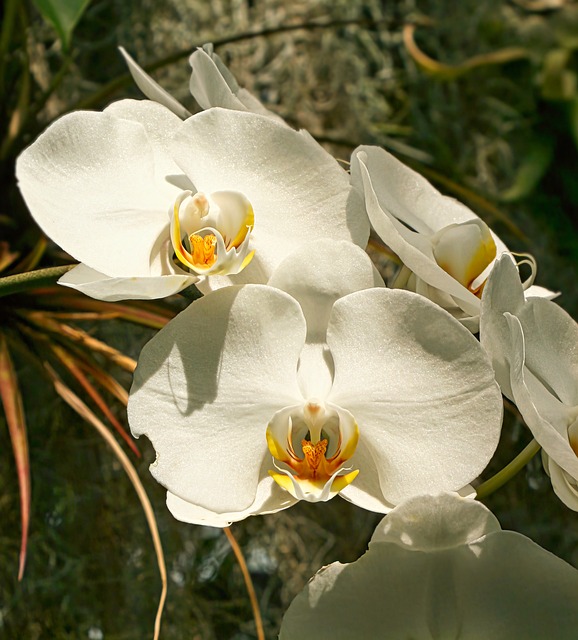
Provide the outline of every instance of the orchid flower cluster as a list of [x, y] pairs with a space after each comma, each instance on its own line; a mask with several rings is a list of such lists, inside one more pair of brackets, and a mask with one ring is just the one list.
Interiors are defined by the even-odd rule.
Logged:
[[[349, 173], [305, 131], [295, 131], [239, 85], [209, 45], [192, 53], [190, 91], [203, 111], [193, 115], [153, 80], [123, 51], [134, 79], [149, 100], [115, 102], [101, 112], [75, 112], [56, 120], [18, 159], [17, 177], [28, 207], [44, 232], [80, 263], [59, 281], [100, 300], [151, 299], [172, 295], [194, 285], [202, 294], [143, 347], [127, 407], [132, 433], [149, 437], [157, 454], [150, 472], [167, 490], [167, 507], [182, 522], [223, 527], [248, 516], [283, 511], [299, 501], [324, 502], [337, 495], [365, 509], [384, 514], [366, 555], [352, 565], [335, 564], [322, 570], [289, 607], [280, 638], [547, 638], [574, 638], [578, 624], [578, 572], [519, 534], [502, 531], [493, 515], [475, 499], [474, 485], [494, 454], [502, 428], [503, 394], [517, 406], [542, 451], [544, 467], [558, 496], [569, 508], [578, 511], [578, 325], [552, 300], [556, 294], [534, 285], [535, 263], [530, 278], [522, 282], [515, 256], [486, 224], [464, 205], [445, 196], [383, 149], [363, 145], [353, 152]], [[387, 287], [365, 250], [371, 229], [399, 258], [402, 267]]]

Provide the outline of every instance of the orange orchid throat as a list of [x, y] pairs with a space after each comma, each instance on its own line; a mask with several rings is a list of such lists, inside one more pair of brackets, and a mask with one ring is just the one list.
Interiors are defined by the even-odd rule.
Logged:
[[209, 197], [202, 193], [193, 194], [189, 191], [184, 191], [177, 198], [172, 209], [170, 231], [171, 241], [177, 261], [189, 271], [202, 275], [221, 275], [238, 273], [247, 266], [253, 257], [255, 251], [249, 251], [249, 243], [254, 224], [254, 214], [251, 204], [243, 194], [231, 191], [214, 192]]
[[324, 501], [330, 499], [353, 481], [358, 474], [358, 470], [351, 471], [344, 467], [355, 451], [358, 439], [358, 427], [350, 413], [336, 406], [313, 401], [304, 405], [286, 408], [276, 413], [267, 430], [267, 440], [269, 449], [274, 459], [275, 472], [270, 469], [269, 473], [277, 484], [297, 498], [309, 501]]

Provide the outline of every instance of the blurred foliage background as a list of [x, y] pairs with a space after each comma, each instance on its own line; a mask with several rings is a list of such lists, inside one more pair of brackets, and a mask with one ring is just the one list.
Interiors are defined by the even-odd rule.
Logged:
[[[577, 318], [578, 236], [578, 83], [578, 5], [573, 0], [357, 0], [97, 0], [78, 2], [5, 0], [0, 31], [0, 111], [2, 127], [0, 154], [0, 257], [9, 262], [6, 273], [41, 245], [33, 264], [45, 268], [71, 261], [50, 242], [45, 246], [20, 197], [13, 178], [15, 157], [55, 118], [75, 108], [102, 108], [115, 99], [141, 96], [128, 77], [117, 47], [122, 44], [142, 65], [153, 65], [155, 78], [193, 112], [186, 55], [196, 46], [212, 41], [239, 81], [293, 126], [306, 128], [339, 158], [347, 160], [352, 149], [360, 143], [382, 145], [432, 180], [440, 190], [465, 202], [492, 226], [513, 251], [532, 252], [539, 266], [537, 283], [563, 293], [557, 301]], [[20, 538], [19, 486], [8, 427], [0, 414], [0, 638], [128, 640], [151, 637], [160, 588], [157, 564], [141, 506], [118, 461], [96, 433], [62, 401], [22, 348], [13, 352], [27, 423], [32, 490], [27, 566], [22, 582], [17, 581]], [[169, 589], [161, 638], [212, 640], [256, 638], [255, 628], [241, 573], [222, 531], [185, 525], [172, 519], [164, 505], [164, 492], [147, 473], [154, 452], [144, 439], [138, 443], [143, 458], [132, 458], [154, 507], [166, 555]], [[324, 505], [301, 504], [277, 515], [252, 518], [233, 526], [254, 579], [268, 638], [275, 638], [284, 609], [315, 571], [334, 560], [353, 561], [362, 553], [379, 518], [338, 499]], [[538, 456], [508, 485], [485, 501], [506, 528], [515, 529], [578, 567], [578, 518], [555, 498]], [[134, 358], [153, 331], [110, 316], [94, 320], [77, 318], [80, 329]], [[502, 443], [484, 478], [501, 468], [531, 439], [515, 413], [507, 410]], [[15, 333], [23, 306], [37, 308], [37, 295], [24, 302], [14, 296], [0, 299], [0, 329]], [[100, 355], [100, 364], [128, 388], [131, 376]], [[162, 312], [170, 315], [183, 306], [177, 298]], [[51, 13], [64, 7], [69, 9], [62, 23]], [[115, 408], [117, 419], [125, 422], [122, 404]]]

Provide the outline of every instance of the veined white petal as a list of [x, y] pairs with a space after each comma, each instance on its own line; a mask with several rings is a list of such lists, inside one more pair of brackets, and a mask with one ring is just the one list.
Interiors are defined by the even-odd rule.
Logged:
[[123, 47], [118, 47], [127, 64], [130, 73], [139, 89], [144, 93], [147, 98], [160, 104], [167, 108], [180, 118], [185, 119], [191, 116], [191, 113], [139, 66], [136, 62], [126, 51]]
[[458, 497], [457, 493], [447, 494], [442, 493], [429, 499], [419, 496], [410, 498], [391, 512], [390, 517], [383, 519], [376, 529], [371, 539], [371, 543], [383, 542], [390, 543], [409, 550], [430, 552], [453, 548], [463, 545], [474, 543], [484, 536], [501, 530], [498, 520], [487, 508], [477, 501]]
[[479, 314], [480, 301], [476, 296], [437, 264], [434, 257], [429, 237], [412, 231], [399, 222], [387, 209], [383, 208], [377, 196], [371, 176], [364, 160], [364, 156], [361, 152], [357, 157], [357, 164], [366, 204], [367, 211], [372, 226], [385, 243], [397, 254], [405, 265], [419, 277], [431, 285], [446, 292], [456, 299], [463, 310], [473, 315]]
[[171, 492], [188, 502], [218, 514], [244, 511], [254, 503], [258, 485], [265, 475], [265, 460], [271, 460], [266, 441], [266, 426], [277, 410], [301, 401], [296, 374], [297, 361], [305, 339], [305, 321], [298, 303], [285, 293], [272, 288], [258, 285], [222, 289], [194, 302], [155, 336], [144, 348], [139, 359], [128, 407], [129, 422], [134, 435], [146, 434], [155, 448], [158, 458], [151, 468], [154, 477]]
[[352, 241], [365, 248], [368, 236], [368, 224], [359, 196], [351, 189], [346, 172], [309, 135], [294, 131], [263, 116], [245, 112], [216, 109], [210, 109], [187, 120], [173, 143], [173, 156], [198, 190], [206, 193], [226, 190], [242, 192], [252, 204], [255, 216], [252, 244], [260, 268], [268, 279], [277, 265], [301, 244], [323, 238]]
[[202, 109], [208, 109], [214, 107], [220, 107], [233, 110], [245, 111], [247, 109], [235, 95], [239, 88], [233, 76], [227, 68], [226, 75], [213, 59], [219, 57], [212, 52], [212, 46], [210, 54], [202, 48], [198, 48], [189, 58], [189, 63], [192, 69], [192, 73], [189, 86], [191, 93]]
[[378, 529], [389, 528], [388, 535], [375, 535], [367, 553], [354, 563], [347, 565], [335, 563], [320, 570], [291, 604], [281, 625], [280, 640], [349, 640], [360, 638], [478, 639], [507, 640], [518, 638], [537, 640], [553, 637], [570, 640], [575, 637], [578, 624], [576, 597], [578, 590], [578, 571], [520, 534], [501, 530], [496, 520], [482, 504], [455, 496], [441, 495], [436, 497], [422, 496], [396, 508], [384, 519]]
[[183, 522], [207, 526], [224, 527], [253, 515], [263, 515], [278, 512], [295, 504], [296, 500], [291, 494], [281, 488], [270, 476], [266, 475], [259, 482], [254, 502], [245, 510], [236, 512], [218, 513], [183, 500], [171, 492], [167, 492], [167, 506], [174, 517]]
[[378, 201], [383, 209], [405, 224], [421, 234], [430, 235], [453, 223], [460, 223], [478, 218], [471, 210], [457, 200], [443, 195], [426, 179], [383, 149], [373, 146], [364, 145], [357, 148], [352, 155], [352, 180], [356, 187], [363, 192], [363, 179], [360, 173], [359, 160], [366, 166]]
[[555, 425], [544, 419], [540, 412], [535, 400], [531, 397], [525, 382], [525, 336], [519, 318], [506, 312], [506, 320], [510, 329], [511, 347], [509, 354], [511, 387], [516, 404], [536, 440], [552, 460], [563, 469], [573, 478], [578, 480], [578, 456], [573, 450], [569, 442], [567, 430], [570, 425], [570, 418], [563, 425]]
[[197, 281], [197, 277], [190, 275], [166, 275], [150, 277], [111, 278], [90, 268], [83, 264], [79, 264], [59, 279], [58, 283], [77, 290], [93, 298], [105, 301], [114, 302], [122, 300], [139, 299], [156, 299], [163, 298], [176, 293], [193, 284]]
[[[476, 331], [480, 308], [479, 295], [496, 256], [508, 253], [507, 247], [475, 214], [462, 204], [441, 194], [421, 176], [401, 163], [382, 149], [364, 146], [357, 149], [352, 156], [351, 180], [356, 189], [365, 196], [366, 207], [373, 227], [381, 238], [400, 258], [406, 269], [416, 274], [411, 282], [404, 276], [405, 282], [395, 285], [413, 290], [434, 300], [449, 311], [472, 331]], [[552, 297], [554, 293], [530, 287], [527, 296], [543, 294]], [[444, 300], [440, 293], [451, 296], [450, 300]], [[453, 308], [456, 304], [462, 312], [457, 314]], [[431, 288], [422, 286], [420, 291], [420, 280]]]
[[205, 44], [202, 48], [198, 48], [189, 58], [189, 63], [192, 68], [192, 73], [190, 81], [190, 92], [203, 109], [218, 107], [234, 110], [252, 112], [267, 116], [281, 123], [285, 124], [281, 118], [269, 110], [255, 97], [246, 90], [240, 87], [233, 75], [213, 49], [212, 44]]
[[525, 365], [530, 373], [540, 380], [554, 392], [560, 401], [569, 406], [578, 405], [578, 352], [569, 346], [578, 344], [578, 325], [561, 307], [543, 297], [530, 297], [524, 300], [524, 293], [517, 270], [511, 259], [505, 256], [497, 261], [490, 275], [482, 297], [481, 330], [480, 337], [481, 343], [491, 357], [498, 381], [504, 394], [512, 399], [508, 358], [511, 349], [510, 328], [503, 314], [507, 312], [519, 318], [525, 339]]
[[349, 242], [331, 240], [322, 238], [303, 245], [290, 254], [275, 270], [268, 284], [287, 292], [300, 303], [307, 322], [309, 342], [324, 342], [328, 321], [334, 302], [345, 295], [360, 290], [375, 287], [385, 287], [383, 280], [367, 255], [361, 248]]
[[512, 401], [512, 393], [510, 383], [509, 365], [507, 355], [510, 349], [510, 334], [507, 322], [503, 314], [507, 311], [516, 315], [520, 312], [524, 304], [524, 292], [516, 266], [510, 256], [505, 255], [497, 260], [490, 274], [483, 291], [480, 317], [480, 342], [490, 357], [495, 371], [496, 378], [504, 395]]
[[350, 411], [359, 425], [360, 441], [372, 454], [379, 477], [383, 500], [395, 504], [412, 495], [458, 489], [475, 479], [488, 463], [497, 445], [501, 429], [502, 401], [489, 361], [476, 339], [451, 316], [428, 300], [411, 292], [383, 289], [369, 289], [345, 296], [335, 303], [329, 324], [327, 340], [335, 365], [334, 383], [328, 400]]
[[[45, 233], [75, 258], [93, 269], [112, 277], [153, 276], [162, 274], [152, 270], [155, 247], [168, 236], [167, 205], [176, 197], [175, 188], [164, 180], [164, 174], [159, 173], [159, 148], [141, 123], [108, 113], [76, 112], [62, 117], [54, 123], [27, 149], [21, 154], [17, 162], [17, 175], [23, 196], [34, 217]], [[153, 121], [161, 122], [167, 136], [174, 130], [171, 124], [175, 116], [159, 105], [146, 103]]]

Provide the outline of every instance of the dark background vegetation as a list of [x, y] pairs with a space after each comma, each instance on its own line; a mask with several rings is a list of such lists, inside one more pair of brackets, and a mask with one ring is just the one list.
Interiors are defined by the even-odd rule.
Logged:
[[[441, 190], [466, 202], [516, 251], [530, 252], [539, 260], [538, 284], [563, 292], [558, 302], [577, 318], [578, 237], [577, 94], [578, 5], [570, 0], [315, 0], [286, 3], [282, 0], [93, 0], [77, 25], [69, 54], [64, 53], [52, 27], [28, 3], [10, 39], [9, 62], [15, 72], [8, 74], [1, 108], [3, 127], [13, 111], [24, 67], [28, 67], [31, 92], [39, 97], [67, 60], [60, 85], [2, 155], [0, 236], [17, 249], [37, 234], [14, 185], [13, 159], [55, 116], [83, 105], [98, 110], [114, 99], [140, 96], [129, 80], [114, 91], [108, 83], [127, 72], [116, 47], [123, 45], [143, 65], [211, 40], [242, 84], [292, 125], [306, 128], [345, 161], [358, 143], [382, 145], [431, 179]], [[36, 372], [23, 361], [17, 361], [27, 415], [33, 490], [28, 564], [23, 582], [16, 582], [20, 529], [18, 487], [8, 432], [0, 415], [0, 637], [10, 639], [133, 640], [150, 637], [160, 588], [156, 564], [143, 512], [121, 467], [100, 438], [39, 381]], [[169, 591], [161, 638], [168, 639], [249, 639], [255, 637], [250, 607], [238, 566], [222, 531], [175, 522], [164, 506], [164, 491], [149, 476], [152, 448], [142, 438], [139, 471], [157, 514], [168, 565]], [[285, 608], [314, 572], [331, 561], [353, 561], [362, 553], [379, 518], [337, 498], [326, 504], [302, 504], [275, 515], [252, 518], [233, 526], [255, 580], [268, 638], [275, 638]], [[506, 487], [485, 501], [505, 527], [519, 531], [578, 567], [578, 515], [565, 508], [554, 495], [538, 457]], [[135, 357], [152, 332], [113, 321], [90, 330]], [[525, 427], [509, 411], [498, 454], [485, 478], [509, 461], [530, 439]], [[188, 60], [184, 54], [172, 64], [160, 67], [154, 77], [192, 110], [196, 109], [188, 92]], [[415, 45], [429, 58], [420, 64], [407, 45], [408, 25], [415, 25]], [[45, 257], [45, 267], [62, 259], [53, 246]], [[519, 49], [503, 62], [495, 57], [496, 51]], [[249, 34], [238, 42], [226, 44], [228, 37]], [[479, 55], [477, 64], [463, 63]]]

